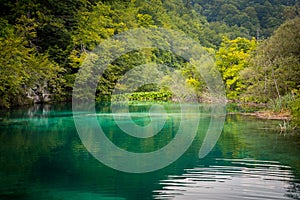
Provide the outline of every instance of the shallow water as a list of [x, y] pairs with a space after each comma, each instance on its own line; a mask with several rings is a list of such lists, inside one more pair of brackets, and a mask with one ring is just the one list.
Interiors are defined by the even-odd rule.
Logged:
[[[91, 115], [87, 113], [72, 113], [70, 104], [38, 106], [28, 108], [15, 109], [8, 111], [1, 111], [0, 118], [0, 199], [120, 199], [300, 199], [300, 134], [295, 132], [280, 133], [279, 125], [280, 121], [272, 120], [261, 120], [250, 116], [232, 115], [227, 116], [222, 134], [211, 152], [204, 159], [199, 159], [198, 154], [210, 121], [209, 112], [211, 108], [206, 105], [199, 105], [201, 116], [201, 122], [196, 136], [191, 146], [180, 158], [170, 165], [160, 170], [148, 173], [135, 174], [118, 171], [103, 164], [96, 159], [88, 152], [78, 136], [74, 123], [73, 115], [86, 115], [87, 122], [92, 117], [96, 117], [109, 139], [123, 149], [133, 152], [144, 153], [158, 150], [171, 142], [178, 130], [180, 112], [176, 104], [161, 104], [166, 108], [167, 114], [166, 122], [160, 132], [152, 137], [139, 139], [126, 135], [117, 127], [109, 107], [105, 105], [97, 105], [97, 114]], [[151, 122], [148, 112], [150, 104], [135, 104], [130, 107], [131, 116], [137, 125], [146, 126]], [[126, 125], [129, 115], [120, 111], [117, 116]], [[155, 113], [151, 116], [156, 119], [161, 117], [160, 113]]]

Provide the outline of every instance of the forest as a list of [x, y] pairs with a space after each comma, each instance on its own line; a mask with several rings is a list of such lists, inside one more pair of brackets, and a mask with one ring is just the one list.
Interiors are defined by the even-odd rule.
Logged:
[[[203, 46], [213, 57], [223, 80], [228, 101], [240, 104], [260, 104], [277, 113], [286, 112], [291, 114], [295, 122], [300, 121], [300, 0], [234, 0], [230, 1], [220, 0], [117, 0], [67, 0], [63, 1], [47, 0], [0, 0], [0, 107], [7, 108], [22, 105], [36, 103], [70, 101], [72, 97], [72, 91], [76, 75], [85, 59], [96, 47], [101, 42], [115, 35], [134, 28], [156, 28], [161, 27], [183, 32]], [[200, 100], [206, 99], [207, 89], [203, 80], [192, 65], [170, 52], [157, 49], [147, 49], [143, 51], [132, 51], [114, 61], [99, 80], [96, 92], [96, 101], [108, 101], [111, 97], [112, 92], [116, 87], [120, 89], [131, 86], [118, 85], [117, 81], [128, 71], [136, 66], [150, 62], [164, 64], [180, 73], [191, 87], [195, 89]], [[130, 94], [126, 97], [136, 100], [143, 99], [157, 99], [164, 100], [173, 98], [168, 88], [151, 84], [136, 89], [134, 94]], [[173, 77], [164, 77], [163, 82]]]

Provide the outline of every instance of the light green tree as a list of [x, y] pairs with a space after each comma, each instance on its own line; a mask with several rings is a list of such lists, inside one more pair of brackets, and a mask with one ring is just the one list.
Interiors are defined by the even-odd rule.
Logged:
[[249, 66], [248, 58], [249, 60], [251, 53], [256, 47], [256, 39], [249, 40], [245, 38], [237, 38], [233, 40], [227, 39], [229, 38], [224, 37], [223, 41], [221, 44], [221, 46], [216, 54], [216, 63], [218, 68], [221, 73], [225, 86], [228, 98], [232, 100], [238, 100], [239, 96], [246, 88], [246, 86], [240, 76], [240, 72]]

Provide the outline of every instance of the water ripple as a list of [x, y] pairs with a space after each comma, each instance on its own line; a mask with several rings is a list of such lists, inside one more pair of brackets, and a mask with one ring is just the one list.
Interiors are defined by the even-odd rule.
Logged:
[[154, 191], [154, 199], [220, 199], [224, 200], [229, 199], [251, 199], [255, 200], [264, 199], [298, 199], [300, 196], [300, 184], [293, 182], [294, 178], [290, 168], [275, 161], [266, 161], [250, 159], [215, 159], [215, 165], [207, 167], [202, 166], [198, 166], [192, 169], [186, 169], [184, 174], [180, 175], [171, 175], [165, 180], [161, 180], [162, 189]]

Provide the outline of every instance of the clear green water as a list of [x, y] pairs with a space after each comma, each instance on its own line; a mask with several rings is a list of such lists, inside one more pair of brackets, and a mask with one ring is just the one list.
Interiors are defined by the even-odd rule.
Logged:
[[[249, 116], [233, 115], [227, 116], [223, 132], [213, 150], [203, 159], [198, 159], [198, 154], [210, 117], [204, 117], [194, 142], [185, 154], [175, 162], [167, 167], [154, 172], [142, 174], [130, 174], [114, 170], [102, 164], [87, 151], [80, 140], [75, 128], [70, 104], [38, 106], [30, 108], [15, 109], [8, 111], [1, 111], [0, 118], [0, 199], [49, 199], [53, 200], [80, 199], [210, 199], [300, 199], [300, 133], [280, 133], [278, 126], [279, 121], [257, 119]], [[109, 114], [109, 107], [99, 105], [97, 109], [100, 114], [98, 118], [109, 138], [121, 147], [134, 152], [144, 152], [153, 151], [162, 147], [172, 140], [178, 121], [167, 121], [166, 128], [169, 132], [168, 137], [157, 135], [148, 141], [135, 139], [124, 134], [117, 128]], [[131, 107], [131, 111], [135, 113], [147, 113], [150, 105], [136, 105]], [[149, 119], [145, 114], [145, 117], [135, 117], [136, 123], [142, 125], [149, 123]], [[202, 113], [209, 110], [206, 106], [200, 105]], [[170, 109], [173, 105], [163, 104]]]

